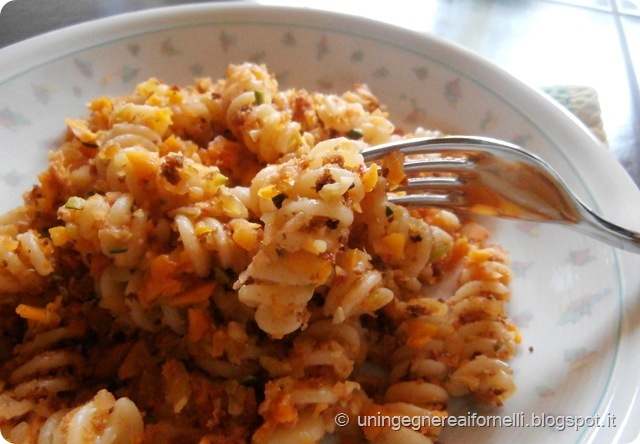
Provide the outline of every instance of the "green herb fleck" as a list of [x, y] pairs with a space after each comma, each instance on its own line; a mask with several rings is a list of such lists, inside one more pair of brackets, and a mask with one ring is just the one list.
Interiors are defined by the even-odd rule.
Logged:
[[240, 384], [246, 387], [250, 387], [256, 385], [257, 381], [258, 381], [256, 377], [252, 375], [249, 376], [245, 378], [240, 381]]
[[390, 217], [393, 216], [394, 212], [393, 208], [390, 206], [386, 206], [385, 211], [385, 213], [386, 217]]
[[449, 253], [452, 249], [452, 243], [446, 242], [439, 242], [437, 239], [432, 248], [430, 255], [429, 262], [434, 262], [441, 259]]
[[119, 254], [126, 253], [128, 250], [128, 248], [124, 246], [120, 246], [122, 247], [116, 247], [109, 250], [109, 253], [112, 254]]
[[340, 221], [336, 219], [328, 219], [326, 223], [326, 227], [332, 230], [337, 229], [339, 226]]
[[254, 93], [255, 101], [256, 105], [260, 105], [265, 103], [265, 98], [266, 100], [265, 93], [265, 92], [261, 90], [255, 90]]
[[215, 267], [214, 270], [214, 276], [216, 281], [224, 285], [230, 284], [231, 280], [229, 276], [225, 270], [219, 267]]
[[71, 196], [67, 201], [64, 206], [64, 207], [68, 209], [81, 210], [83, 209], [85, 204], [85, 200], [81, 198], [76, 196]]
[[357, 129], [353, 129], [349, 131], [346, 134], [347, 137], [353, 140], [358, 140], [362, 138], [363, 137], [363, 133], [359, 130]]
[[276, 208], [280, 209], [282, 206], [284, 201], [288, 196], [284, 193], [280, 193], [272, 198], [272, 201], [276, 207]]

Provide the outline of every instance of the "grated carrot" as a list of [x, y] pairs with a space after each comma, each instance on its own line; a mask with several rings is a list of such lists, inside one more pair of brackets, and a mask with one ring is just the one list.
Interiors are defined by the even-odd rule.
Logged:
[[467, 238], [472, 242], [481, 242], [485, 240], [490, 236], [490, 232], [486, 228], [475, 222], [466, 221], [462, 226], [460, 230], [461, 235]]
[[211, 321], [204, 308], [189, 308], [187, 312], [188, 326], [188, 332], [187, 337], [189, 342], [197, 342], [202, 339], [212, 326]]
[[392, 191], [394, 189], [404, 181], [405, 177], [403, 162], [404, 162], [404, 157], [399, 153], [395, 152], [385, 158], [386, 164], [388, 168], [388, 172], [387, 177], [389, 183], [389, 187]]
[[68, 237], [66, 228], [62, 226], [58, 226], [49, 229], [49, 234], [53, 244], [56, 247], [62, 246], [69, 240]]
[[259, 238], [258, 224], [253, 224], [249, 223], [247, 224], [239, 224], [234, 229], [232, 236], [233, 241], [246, 251], [250, 251], [257, 247]]
[[61, 319], [56, 314], [50, 312], [46, 309], [41, 307], [37, 307], [21, 304], [16, 307], [16, 313], [23, 318], [26, 319], [47, 324], [55, 320], [59, 321]]
[[127, 151], [126, 154], [127, 159], [133, 167], [134, 175], [141, 182], [154, 178], [158, 172], [159, 166], [158, 157], [147, 151]]
[[282, 193], [281, 192], [281, 191], [276, 185], [270, 184], [259, 189], [257, 193], [259, 197], [264, 198], [262, 199], [270, 200], [274, 197]]
[[291, 394], [282, 392], [277, 397], [272, 404], [270, 413], [271, 415], [271, 419], [278, 423], [294, 423], [298, 418], [298, 414], [293, 401]]
[[179, 293], [183, 288], [182, 284], [174, 278], [176, 272], [178, 268], [178, 263], [165, 254], [161, 254], [150, 260], [149, 280], [144, 290], [139, 293], [138, 296], [143, 305], [148, 305], [161, 295], [166, 296], [173, 296]]
[[90, 275], [94, 278], [98, 278], [111, 263], [110, 259], [108, 257], [101, 255], [92, 255], [90, 265]]
[[184, 306], [198, 304], [207, 301], [212, 295], [217, 285], [217, 282], [212, 281], [200, 284], [185, 292], [173, 297], [169, 300], [168, 305], [173, 306]]
[[446, 258], [443, 264], [443, 269], [448, 270], [455, 267], [462, 259], [466, 257], [469, 251], [470, 247], [468, 240], [465, 238], [460, 238], [455, 241], [451, 252], [448, 258]]
[[108, 98], [103, 96], [94, 100], [89, 103], [88, 109], [97, 113], [100, 112], [110, 111], [113, 109], [113, 105]]
[[61, 297], [57, 297], [54, 301], [47, 304], [46, 307], [39, 307], [23, 304], [18, 305], [15, 310], [18, 315], [24, 319], [35, 322], [45, 324], [52, 324], [56, 325], [60, 323], [61, 319], [56, 310], [60, 307], [61, 301]]
[[365, 191], [366, 192], [370, 192], [375, 186], [377, 182], [378, 178], [378, 167], [374, 162], [365, 173], [362, 177], [362, 181]]
[[476, 250], [474, 249], [469, 252], [468, 258], [471, 263], [480, 264], [485, 262], [490, 259], [492, 254], [491, 251], [485, 250]]
[[131, 349], [119, 367], [117, 372], [119, 379], [124, 380], [140, 375], [149, 364], [151, 360], [151, 354], [145, 343], [142, 341], [138, 341]]
[[520, 344], [522, 341], [522, 336], [519, 330], [516, 325], [510, 323], [507, 325], [507, 329], [514, 334], [514, 340], [516, 344]]
[[407, 340], [406, 345], [410, 348], [418, 349], [423, 347], [431, 341], [438, 331], [438, 326], [433, 324], [427, 323], [419, 323], [411, 326]]
[[163, 157], [170, 153], [175, 152], [182, 152], [183, 143], [178, 139], [175, 136], [171, 135], [164, 140], [158, 147], [160, 157]]
[[390, 260], [400, 260], [403, 258], [406, 241], [406, 237], [401, 233], [392, 233], [385, 236], [381, 239], [382, 250], [384, 254], [388, 255]]

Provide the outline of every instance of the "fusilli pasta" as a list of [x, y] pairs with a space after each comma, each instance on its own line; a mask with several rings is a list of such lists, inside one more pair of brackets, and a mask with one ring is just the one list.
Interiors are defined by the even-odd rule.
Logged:
[[[511, 273], [505, 250], [489, 242], [489, 233], [477, 224], [441, 209], [408, 209], [388, 202], [386, 191], [403, 180], [402, 158], [392, 155], [375, 165], [366, 165], [360, 152], [371, 145], [430, 132], [422, 127], [407, 135], [396, 128], [377, 99], [363, 83], [340, 95], [281, 88], [266, 67], [249, 63], [230, 66], [223, 79], [202, 78], [187, 86], [169, 85], [153, 78], [139, 84], [129, 96], [96, 98], [88, 106], [88, 116], [67, 120], [68, 134], [22, 205], [0, 219], [0, 432], [13, 443], [97, 442], [104, 443], [278, 443], [319, 442], [331, 434], [350, 442], [435, 443], [442, 430], [436, 426], [390, 428], [389, 424], [358, 424], [361, 416], [445, 417], [451, 396], [471, 396], [479, 402], [501, 405], [516, 389], [508, 361], [515, 355], [520, 335], [507, 314]], [[352, 419], [348, 427], [338, 427], [334, 419], [340, 414]]]

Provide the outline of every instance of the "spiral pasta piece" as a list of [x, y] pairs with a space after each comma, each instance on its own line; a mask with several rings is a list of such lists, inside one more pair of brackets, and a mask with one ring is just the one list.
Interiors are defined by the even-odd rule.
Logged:
[[484, 402], [490, 402], [500, 405], [515, 389], [511, 376], [511, 371], [505, 363], [514, 356], [519, 338], [516, 328], [506, 315], [506, 304], [510, 298], [511, 294], [507, 286], [511, 279], [511, 273], [504, 250], [494, 247], [479, 248], [471, 244], [468, 252], [466, 265], [460, 276], [461, 285], [448, 301], [456, 330], [450, 338], [449, 348], [460, 358], [459, 368], [452, 374], [452, 389], [455, 393], [470, 392]]
[[226, 112], [226, 123], [235, 136], [242, 140], [250, 151], [254, 152], [262, 160], [266, 162], [274, 162], [285, 154], [297, 151], [304, 147], [304, 140], [300, 135], [300, 124], [294, 121], [290, 113], [285, 110], [278, 110], [272, 103], [272, 98], [277, 89], [277, 81], [267, 72], [265, 68], [254, 65], [241, 65], [237, 67], [230, 67], [224, 89], [221, 94]]
[[36, 290], [44, 285], [48, 276], [53, 272], [55, 262], [51, 242], [32, 229], [18, 234], [0, 234], [0, 290], [4, 293], [13, 293]]
[[109, 444], [119, 444], [134, 443], [141, 438], [143, 431], [143, 421], [140, 413], [134, 403], [126, 398], [115, 399], [113, 395], [105, 390], [100, 390], [92, 400], [66, 413], [62, 411], [51, 416], [41, 428], [38, 438], [38, 443], [49, 444], [83, 444], [89, 442]]
[[384, 444], [382, 443], [406, 442], [420, 444], [429, 444], [437, 442], [437, 438], [441, 431], [441, 426], [430, 424], [429, 418], [437, 419], [447, 415], [444, 411], [432, 410], [409, 403], [401, 402], [392, 402], [383, 404], [370, 403], [364, 407], [359, 420], [363, 425], [363, 429], [367, 442]]
[[332, 383], [334, 382], [318, 379], [307, 379], [295, 380], [289, 377], [285, 377], [270, 382], [265, 389], [266, 400], [260, 405], [260, 410], [266, 421], [256, 432], [253, 438], [254, 442], [261, 443], [299, 442], [301, 436], [312, 442], [320, 442], [327, 432], [335, 428], [335, 419], [336, 412], [344, 411], [359, 412], [361, 399], [358, 395], [360, 388], [358, 384], [350, 381]]
[[393, 125], [388, 119], [386, 113], [382, 111], [366, 86], [359, 85], [356, 89], [341, 96], [316, 94], [314, 98], [318, 116], [324, 126], [340, 134], [346, 134], [350, 132], [354, 132], [369, 144], [373, 145], [388, 142], [395, 129]]
[[[327, 284], [336, 267], [336, 261], [331, 258], [337, 254], [353, 223], [354, 213], [367, 190], [363, 182], [366, 171], [358, 144], [343, 138], [319, 143], [307, 156], [267, 169], [256, 177], [251, 190], [254, 211], [260, 212], [266, 227], [261, 247], [237, 283], [240, 301], [257, 308], [256, 319], [261, 328], [276, 337], [281, 337], [305, 325], [309, 315], [307, 306], [316, 288]], [[349, 294], [338, 302], [327, 303], [327, 310], [335, 311], [335, 319], [343, 319], [348, 315], [376, 310], [389, 301], [391, 296], [389, 292], [377, 292], [370, 299], [368, 291], [380, 288], [381, 275], [371, 269], [363, 279], [346, 284]], [[300, 270], [299, 263], [306, 263], [305, 270]], [[330, 296], [328, 300], [332, 301], [339, 296]]]
[[[4, 381], [0, 385], [0, 424], [8, 427], [8, 437], [11, 442], [35, 442], [40, 425], [44, 422], [42, 409], [38, 407], [50, 399], [55, 399], [59, 396], [72, 397], [82, 389], [82, 383], [87, 367], [86, 357], [68, 346], [80, 340], [86, 331], [86, 326], [80, 321], [70, 321], [68, 325], [60, 325], [64, 314], [61, 308], [61, 297], [43, 307], [21, 304], [15, 309], [21, 317], [29, 320], [31, 324], [25, 334], [25, 341], [13, 347], [13, 357], [0, 366]], [[52, 408], [59, 408], [61, 404], [57, 403]]]
[[323, 309], [324, 314], [332, 317], [335, 323], [342, 322], [346, 319], [355, 317], [365, 313], [373, 313], [393, 300], [393, 291], [383, 286], [383, 274], [372, 266], [370, 257], [361, 250], [347, 250], [336, 256], [336, 272], [325, 298]]
[[294, 341], [293, 348], [288, 362], [293, 372], [299, 376], [322, 373], [335, 376], [341, 379], [348, 379], [353, 371], [355, 366], [363, 363], [367, 352], [365, 339], [360, 325], [353, 323], [343, 323], [336, 325], [328, 319], [324, 319], [311, 323]]
[[[355, 224], [367, 226], [366, 248], [383, 262], [388, 265], [391, 270], [387, 272], [388, 280], [393, 280], [398, 287], [416, 290], [420, 288], [419, 277], [428, 267], [431, 262], [447, 253], [451, 248], [452, 242], [448, 234], [431, 226], [421, 219], [413, 215], [405, 208], [389, 203], [386, 199], [386, 181], [379, 181], [375, 188], [363, 200], [362, 207], [363, 211], [358, 216]], [[377, 222], [372, 225], [371, 221]]]
[[105, 196], [96, 194], [86, 199], [74, 196], [69, 198], [67, 202], [59, 211], [59, 216], [66, 225], [53, 229], [54, 242], [60, 246], [69, 242], [79, 251], [86, 255], [91, 254], [101, 254], [113, 260], [114, 264], [119, 267], [135, 267], [142, 259], [146, 248], [148, 212], [140, 208], [134, 210], [134, 198], [131, 194], [115, 192]]
[[455, 395], [463, 395], [471, 392], [478, 400], [500, 406], [502, 405], [505, 399], [512, 395], [515, 390], [515, 386], [513, 380], [513, 371], [506, 363], [498, 359], [490, 358], [486, 356], [480, 355], [460, 366], [451, 376], [451, 385], [449, 390]]

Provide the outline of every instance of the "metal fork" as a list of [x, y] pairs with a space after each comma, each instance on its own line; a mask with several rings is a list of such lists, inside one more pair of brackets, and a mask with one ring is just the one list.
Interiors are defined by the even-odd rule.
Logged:
[[404, 171], [407, 177], [401, 185], [389, 192], [389, 200], [400, 205], [426, 207], [431, 206], [448, 208], [454, 211], [530, 221], [555, 223], [562, 224], [617, 248], [640, 254], [640, 233], [616, 225], [606, 220], [584, 204], [568, 187], [555, 170], [539, 157], [514, 144], [490, 138], [467, 136], [447, 136], [406, 139], [368, 148], [362, 152], [366, 162], [377, 161], [394, 152], [400, 152], [405, 156]]

